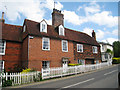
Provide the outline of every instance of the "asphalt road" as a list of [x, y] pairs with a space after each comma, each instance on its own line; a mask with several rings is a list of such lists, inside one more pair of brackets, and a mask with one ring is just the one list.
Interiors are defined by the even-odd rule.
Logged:
[[44, 81], [46, 82], [42, 83], [41, 82], [36, 84], [28, 85], [20, 87], [18, 88], [55, 88], [59, 90], [59, 89], [74, 88], [118, 88], [118, 66], [113, 66], [99, 70], [83, 74], [81, 74], [73, 76], [65, 77], [60, 79], [54, 80]]

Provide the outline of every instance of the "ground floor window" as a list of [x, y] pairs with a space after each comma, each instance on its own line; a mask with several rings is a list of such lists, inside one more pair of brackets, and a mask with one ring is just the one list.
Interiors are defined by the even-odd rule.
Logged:
[[42, 61], [42, 68], [45, 68], [43, 69], [48, 68], [50, 67], [50, 62], [48, 61]]
[[4, 69], [4, 61], [2, 60], [0, 60], [0, 71], [1, 73]]
[[82, 60], [78, 59], [78, 64], [80, 64], [84, 65], [85, 64], [85, 60]]
[[105, 53], [105, 59], [108, 59], [108, 55], [109, 54]]
[[96, 60], [96, 64], [99, 64], [99, 60]]

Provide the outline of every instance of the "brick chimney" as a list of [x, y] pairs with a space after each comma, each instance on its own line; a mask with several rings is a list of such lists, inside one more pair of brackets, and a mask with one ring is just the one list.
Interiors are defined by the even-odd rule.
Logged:
[[64, 27], [64, 15], [61, 13], [62, 12], [56, 9], [53, 9], [52, 18], [52, 25], [55, 26], [55, 27], [59, 25], [63, 25]]
[[5, 21], [4, 16], [4, 12], [2, 12], [2, 19], [1, 17], [0, 22], [4, 23]]
[[96, 34], [93, 29], [92, 33], [92, 37], [96, 40]]

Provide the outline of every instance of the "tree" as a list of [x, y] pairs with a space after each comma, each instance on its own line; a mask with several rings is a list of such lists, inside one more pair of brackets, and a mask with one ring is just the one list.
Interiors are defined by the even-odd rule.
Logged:
[[111, 53], [109, 54], [113, 55], [113, 50], [112, 52], [109, 48], [108, 50], [107, 48], [106, 53]]
[[112, 43], [114, 44], [113, 45], [114, 57], [120, 57], [120, 41], [116, 41]]

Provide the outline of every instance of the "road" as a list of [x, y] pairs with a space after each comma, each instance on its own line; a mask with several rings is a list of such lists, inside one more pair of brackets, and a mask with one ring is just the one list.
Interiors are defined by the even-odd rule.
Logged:
[[72, 76], [66, 77], [60, 79], [50, 80], [42, 82], [36, 83], [38, 84], [26, 85], [18, 88], [55, 88], [59, 90], [59, 89], [74, 88], [118, 88], [118, 66], [112, 66], [110, 67], [95, 71], [82, 74]]

